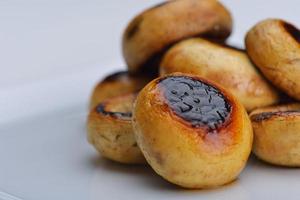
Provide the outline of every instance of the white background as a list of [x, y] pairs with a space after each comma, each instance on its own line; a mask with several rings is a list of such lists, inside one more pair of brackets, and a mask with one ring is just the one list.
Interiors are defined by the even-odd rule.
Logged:
[[[0, 159], [0, 199], [17, 199], [12, 196], [17, 196], [21, 199], [132, 199], [140, 198], [147, 199], [171, 198], [176, 199], [197, 199], [201, 198], [224, 199], [269, 199], [298, 198], [300, 194], [299, 188], [300, 184], [298, 171], [271, 167], [255, 161], [243, 173], [240, 180], [233, 185], [213, 191], [187, 192], [171, 189], [148, 169], [144, 170], [138, 167], [126, 168], [97, 159], [95, 152], [86, 144], [84, 127], [87, 103], [93, 85], [105, 75], [118, 69], [125, 69], [120, 49], [121, 34], [127, 23], [134, 15], [145, 8], [158, 2], [157, 0], [89, 0], [85, 1], [73, 0], [0, 0]], [[284, 18], [300, 26], [300, 0], [272, 0], [267, 1], [257, 0], [223, 0], [222, 2], [231, 10], [234, 18], [234, 33], [228, 42], [243, 47], [243, 39], [247, 30], [259, 20], [270, 17]]]
[[[159, 0], [113, 0], [109, 1], [99, 0], [89, 0], [85, 1], [75, 0], [0, 0], [0, 121], [14, 119], [46, 109], [43, 105], [38, 104], [45, 99], [49, 99], [50, 104], [56, 107], [68, 105], [70, 97], [79, 102], [87, 101], [91, 88], [98, 80], [109, 72], [125, 68], [120, 49], [121, 35], [127, 23], [134, 15], [150, 5], [156, 4]], [[236, 45], [243, 46], [243, 39], [247, 30], [259, 20], [270, 17], [275, 17], [289, 20], [297, 25], [300, 21], [299, 8], [300, 4], [299, 0], [275, 0], [269, 1], [253, 0], [249, 1], [235, 0], [224, 0], [222, 1], [231, 11], [234, 18], [234, 32], [229, 42]], [[46, 91], [49, 86], [56, 87], [56, 94], [50, 94]], [[12, 113], [14, 109], [18, 109], [18, 113]], [[23, 98], [21, 103], [19, 98], [20, 94]], [[5, 118], [1, 117], [5, 112]], [[13, 97], [8, 100], [8, 96]]]
[[[0, 121], [6, 121], [43, 111], [48, 107], [68, 106], [70, 98], [75, 98], [79, 102], [87, 101], [91, 88], [98, 80], [109, 72], [125, 68], [120, 49], [121, 35], [127, 23], [134, 15], [150, 5], [156, 4], [159, 0], [113, 0], [109, 1], [99, 0], [90, 0], [84, 1], [72, 0], [0, 0]], [[234, 32], [229, 42], [236, 45], [243, 46], [243, 39], [247, 30], [259, 20], [270, 17], [276, 17], [286, 19], [297, 25], [300, 21], [299, 8], [300, 4], [299, 0], [274, 0], [270, 1], [252, 0], [224, 0], [222, 1], [231, 11], [234, 18]], [[47, 87], [54, 87], [57, 93], [51, 94], [47, 92]], [[38, 104], [45, 99], [49, 100], [47, 106]], [[17, 107], [19, 111], [16, 113], [12, 113]], [[19, 95], [23, 97], [21, 103]], [[60, 86], [67, 83], [65, 87]]]
[[[0, 65], [1, 69], [0, 76], [0, 88], [9, 86], [13, 86], [56, 76], [61, 76], [67, 74], [90, 70], [93, 66], [98, 65], [99, 71], [99, 76], [101, 76], [102, 69], [113, 70], [124, 66], [120, 51], [120, 40], [123, 29], [129, 20], [137, 13], [146, 7], [160, 1], [154, 0], [113, 0], [109, 1], [99, 0], [89, 0], [85, 1], [75, 0], [29, 0], [25, 1], [19, 0], [0, 0]], [[243, 44], [243, 36], [248, 29], [259, 20], [269, 17], [278, 17], [288, 19], [296, 24], [300, 22], [299, 6], [300, 2], [297, 0], [275, 0], [269, 1], [253, 0], [249, 1], [237, 0], [223, 0], [222, 2], [231, 10], [234, 17], [235, 26], [234, 31], [230, 41], [237, 44]]]

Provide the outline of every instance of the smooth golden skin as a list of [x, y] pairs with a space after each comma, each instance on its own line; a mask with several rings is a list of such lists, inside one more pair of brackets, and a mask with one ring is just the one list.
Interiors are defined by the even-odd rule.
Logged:
[[194, 38], [192, 39], [188, 39], [181, 42], [172, 47], [166, 54], [161, 62], [160, 71], [160, 75], [163, 75], [176, 72], [180, 72], [198, 75], [214, 82], [224, 87], [237, 97], [249, 112], [255, 108], [271, 105], [279, 101], [279, 95], [275, 90], [255, 68], [244, 51], [220, 45], [200, 38]]
[[253, 151], [256, 156], [262, 160], [269, 163], [277, 165], [295, 167], [300, 167], [300, 104], [299, 103], [295, 104], [268, 107], [255, 110], [250, 115], [253, 127], [254, 135]]
[[[230, 101], [233, 108], [231, 114], [231, 121], [227, 126], [222, 128], [216, 133], [207, 133], [204, 128], [193, 128], [192, 126], [172, 112], [166, 103], [159, 87], [157, 85], [159, 78], [149, 83], [139, 94], [136, 101], [133, 112], [133, 123], [137, 142], [141, 149], [146, 159], [151, 166], [160, 176], [173, 183], [186, 188], [209, 188], [219, 186], [230, 182], [236, 179], [246, 163], [252, 147], [252, 129], [250, 121], [244, 107], [231, 95], [226, 91], [216, 86]], [[196, 76], [176, 73], [169, 76], [187, 76], [208, 82]]]
[[143, 74], [130, 74], [126, 71], [122, 71], [115, 73], [108, 76], [99, 82], [93, 91], [90, 100], [90, 109], [92, 109], [101, 102], [102, 102], [107, 99], [118, 96], [120, 95], [138, 91], [144, 87], [152, 78], [153, 77]]
[[266, 77], [277, 87], [292, 97], [300, 100], [300, 83], [299, 79], [300, 75], [300, 44], [299, 46], [300, 32], [296, 28], [281, 20], [277, 19], [267, 19], [257, 24], [248, 32], [245, 40], [247, 52], [252, 60], [259, 68]]
[[[134, 137], [132, 124], [131, 117], [126, 117], [116, 116], [99, 112], [94, 108], [90, 113], [88, 117], [87, 128], [88, 137], [88, 141], [101, 153], [101, 155], [107, 158], [121, 163], [134, 164], [145, 163], [145, 160], [139, 148], [138, 147]], [[132, 108], [136, 95], [134, 94], [130, 94], [112, 98], [111, 99], [101, 103], [104, 105], [105, 111], [114, 112], [128, 113], [132, 112]]]
[[[152, 60], [156, 60], [155, 65], [159, 58], [158, 54], [162, 54], [169, 46], [185, 38], [201, 35], [221, 40], [225, 39], [230, 35], [232, 28], [232, 19], [228, 10], [216, 0], [177, 0], [175, 1], [167, 1], [164, 3], [151, 8], [136, 16], [128, 25], [123, 35], [123, 54], [130, 71], [139, 71]], [[146, 66], [152, 68], [157, 66]]]

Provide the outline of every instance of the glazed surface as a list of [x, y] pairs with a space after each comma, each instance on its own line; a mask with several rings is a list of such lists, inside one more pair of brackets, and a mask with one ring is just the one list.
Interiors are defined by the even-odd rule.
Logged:
[[162, 89], [165, 100], [168, 105], [175, 114], [181, 118], [188, 122], [194, 127], [204, 127], [213, 130], [218, 128], [226, 122], [229, 117], [231, 110], [231, 106], [226, 98], [218, 89], [199, 80], [196, 80], [188, 77], [180, 76], [174, 77], [168, 77], [159, 81], [158, 86]]

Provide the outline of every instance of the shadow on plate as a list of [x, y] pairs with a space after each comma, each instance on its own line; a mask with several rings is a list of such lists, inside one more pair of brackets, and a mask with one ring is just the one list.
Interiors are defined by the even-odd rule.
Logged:
[[299, 167], [291, 167], [276, 165], [271, 164], [260, 159], [256, 156], [253, 154], [252, 154], [248, 162], [248, 165], [255, 168], [259, 168], [265, 170], [263, 169], [276, 170], [289, 170], [293, 171], [295, 170], [299, 170]]
[[99, 156], [95, 156], [90, 158], [91, 164], [94, 168], [98, 168], [107, 172], [107, 173], [122, 174], [128, 175], [134, 177], [141, 177], [141, 179], [146, 180], [144, 184], [149, 184], [150, 186], [155, 188], [156, 187], [161, 189], [163, 188], [169, 190], [174, 190], [179, 187], [171, 184], [163, 179], [154, 172], [149, 165], [145, 164], [138, 164], [134, 165], [118, 163], [104, 158]]
[[128, 176], [136, 179], [137, 178], [140, 184], [144, 184], [144, 186], [150, 189], [162, 191], [166, 191], [174, 193], [182, 193], [187, 194], [185, 193], [193, 194], [204, 193], [206, 194], [212, 192], [210, 191], [217, 192], [221, 192], [230, 188], [235, 189], [238, 184], [239, 180], [238, 179], [230, 183], [218, 188], [207, 189], [203, 190], [195, 189], [185, 189], [181, 187], [175, 185], [168, 182], [154, 172], [149, 165], [145, 164], [146, 165], [130, 165], [118, 163], [104, 158], [99, 156], [94, 156], [90, 158], [90, 163], [93, 168], [100, 169], [107, 173], [111, 173], [115, 175], [121, 174], [124, 175], [128, 175]]

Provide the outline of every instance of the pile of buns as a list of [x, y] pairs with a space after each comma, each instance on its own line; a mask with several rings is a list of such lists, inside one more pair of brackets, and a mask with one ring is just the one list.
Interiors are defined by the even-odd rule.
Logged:
[[89, 142], [105, 157], [120, 163], [133, 164], [149, 164], [158, 175], [175, 184], [187, 188], [208, 188], [223, 185], [236, 179], [245, 166], [251, 151], [260, 159], [271, 164], [293, 167], [300, 167], [300, 103], [296, 103], [300, 98], [300, 31], [292, 25], [280, 19], [267, 19], [255, 25], [245, 36], [245, 50], [229, 46], [225, 42], [232, 30], [232, 18], [230, 12], [217, 0], [176, 0], [168, 1], [148, 9], [135, 17], [129, 24], [124, 32], [122, 46], [124, 58], [128, 67], [128, 71], [115, 73], [105, 78], [95, 87], [91, 99], [87, 128]]

